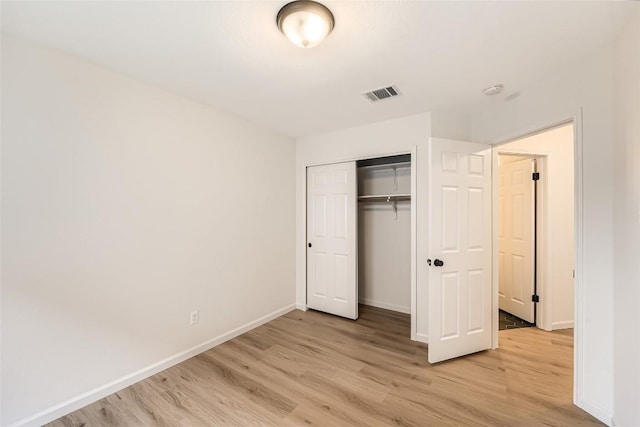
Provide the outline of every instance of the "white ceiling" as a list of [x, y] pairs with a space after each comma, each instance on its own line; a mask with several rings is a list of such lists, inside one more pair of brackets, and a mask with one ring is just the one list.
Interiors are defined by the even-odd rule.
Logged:
[[[636, 2], [597, 1], [541, 2], [481, 2], [369, 1], [328, 0], [323, 3], [332, 10], [336, 20], [335, 30], [321, 45], [307, 50], [295, 47], [279, 32], [275, 24], [275, 16], [285, 1], [134, 2], [96, 1], [20, 2], [2, 1], [2, 31], [50, 45], [264, 125], [291, 136], [307, 135], [421, 112], [442, 109], [469, 110], [496, 100], [482, 96], [481, 89], [495, 83], [505, 84], [504, 97], [581, 57], [612, 39], [625, 22]], [[403, 96], [371, 104], [360, 92], [390, 84], [397, 84]]]

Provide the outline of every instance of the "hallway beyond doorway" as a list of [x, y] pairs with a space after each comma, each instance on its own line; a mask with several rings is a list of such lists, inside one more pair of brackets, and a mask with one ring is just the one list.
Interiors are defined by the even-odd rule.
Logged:
[[522, 328], [532, 327], [535, 325], [520, 318], [502, 310], [499, 310], [499, 330], [504, 330]]

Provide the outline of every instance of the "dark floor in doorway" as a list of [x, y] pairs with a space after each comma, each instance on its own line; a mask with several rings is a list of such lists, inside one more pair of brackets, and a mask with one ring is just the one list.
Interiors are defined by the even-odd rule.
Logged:
[[501, 310], [499, 310], [499, 330], [503, 330], [510, 329], [531, 327], [535, 325], [530, 323], [511, 314]]

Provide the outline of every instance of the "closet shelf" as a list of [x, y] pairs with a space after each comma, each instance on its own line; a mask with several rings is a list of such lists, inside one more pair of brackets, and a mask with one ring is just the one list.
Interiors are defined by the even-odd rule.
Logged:
[[375, 165], [359, 166], [358, 165], [358, 169], [387, 169], [392, 170], [390, 169], [404, 168], [411, 167], [411, 162], [409, 161], [410, 162], [405, 162], [391, 163]]
[[363, 202], [389, 202], [408, 201], [412, 200], [410, 194], [388, 194], [386, 195], [366, 195], [358, 197], [358, 201]]

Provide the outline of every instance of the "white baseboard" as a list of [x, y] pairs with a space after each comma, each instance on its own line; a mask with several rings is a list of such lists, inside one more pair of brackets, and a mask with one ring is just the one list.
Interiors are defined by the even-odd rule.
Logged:
[[578, 399], [574, 402], [577, 406], [593, 416], [608, 426], [612, 427], [613, 415], [599, 406], [587, 401], [583, 399]]
[[574, 323], [573, 319], [568, 321], [564, 321], [552, 322], [552, 326], [551, 330], [555, 330], [566, 329], [574, 328]]
[[295, 308], [296, 309], [303, 311], [307, 311], [307, 307], [306, 304], [300, 303], [296, 303]]
[[358, 303], [362, 304], [389, 310], [407, 314], [411, 314], [410, 307], [406, 307], [393, 304], [386, 303], [365, 298], [360, 298]]
[[415, 341], [423, 343], [428, 344], [428, 335], [426, 334], [420, 333], [416, 333], [416, 337]]
[[138, 382], [225, 342], [266, 323], [295, 309], [297, 305], [291, 304], [235, 329], [206, 341], [193, 347], [106, 384], [67, 400], [9, 425], [8, 427], [23, 427], [40, 426], [52, 421]]

